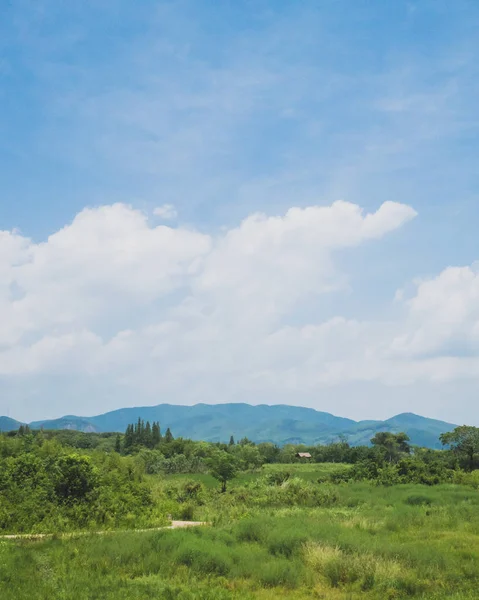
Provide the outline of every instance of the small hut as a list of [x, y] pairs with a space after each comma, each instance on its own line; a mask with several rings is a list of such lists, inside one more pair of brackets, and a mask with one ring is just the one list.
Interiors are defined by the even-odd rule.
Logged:
[[312, 457], [310, 453], [306, 452], [298, 452], [296, 455], [297, 458], [302, 459], [311, 459]]

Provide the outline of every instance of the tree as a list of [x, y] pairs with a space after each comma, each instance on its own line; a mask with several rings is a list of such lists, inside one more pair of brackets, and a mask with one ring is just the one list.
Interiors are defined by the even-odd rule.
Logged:
[[125, 450], [130, 450], [133, 446], [135, 442], [135, 435], [134, 426], [131, 424], [127, 426], [125, 434], [124, 442], [124, 446]]
[[243, 438], [239, 440], [241, 441], [237, 442], [242, 446], [247, 445], [255, 445], [254, 442], [253, 442], [246, 437]]
[[161, 442], [161, 432], [159, 422], [153, 422], [152, 427], [152, 446], [155, 447]]
[[115, 450], [117, 453], [121, 453], [121, 438], [119, 434], [116, 436], [115, 443]]
[[60, 501], [72, 503], [72, 502], [84, 500], [88, 495], [98, 485], [98, 479], [96, 470], [88, 456], [80, 456], [73, 454], [59, 457], [56, 465], [55, 474], [55, 493]]
[[153, 447], [152, 440], [152, 432], [151, 425], [149, 421], [147, 421], [146, 424], [144, 432], [144, 438], [143, 442], [146, 447], [151, 448]]
[[218, 451], [208, 460], [209, 470], [210, 474], [221, 483], [221, 493], [227, 492], [226, 491], [227, 482], [235, 477], [237, 472], [237, 460], [232, 454], [222, 451]]
[[256, 469], [260, 467], [263, 463], [263, 458], [259, 450], [256, 446], [247, 445], [243, 446], [237, 445], [231, 448], [231, 453], [237, 458], [238, 462], [238, 466], [241, 467], [241, 470]]
[[410, 453], [409, 437], [403, 432], [396, 434], [389, 432], [379, 432], [371, 439], [371, 443], [382, 450], [388, 462], [398, 462], [403, 455]]
[[264, 462], [269, 463], [273, 463], [277, 462], [281, 451], [277, 445], [270, 442], [259, 443], [258, 448]]
[[235, 443], [233, 435], [231, 435], [230, 438], [229, 442], [229, 446], [234, 446], [235, 444]]
[[174, 438], [169, 427], [168, 427], [165, 434], [164, 439], [165, 442], [168, 443], [172, 442]]
[[439, 439], [444, 446], [449, 446], [463, 461], [465, 467], [470, 471], [474, 470], [476, 463], [476, 457], [479, 453], [479, 428], [477, 427], [464, 425], [455, 428], [453, 431], [441, 434]]

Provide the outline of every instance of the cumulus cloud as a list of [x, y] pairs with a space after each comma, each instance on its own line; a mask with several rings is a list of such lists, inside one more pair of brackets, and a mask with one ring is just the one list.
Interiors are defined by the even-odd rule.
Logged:
[[251, 215], [238, 226], [216, 237], [185, 228], [152, 225], [144, 213], [123, 204], [84, 209], [72, 222], [40, 243], [35, 243], [17, 232], [2, 232], [0, 238], [1, 300], [3, 313], [0, 343], [2, 349], [0, 371], [4, 373], [43, 368], [49, 361], [14, 359], [19, 353], [36, 354], [44, 347], [47, 354], [56, 340], [65, 346], [62, 357], [75, 347], [72, 336], [88, 331], [101, 338], [106, 348], [119, 332], [130, 329], [135, 333], [160, 324], [169, 319], [188, 336], [199, 340], [214, 337], [224, 340], [230, 336], [234, 347], [243, 327], [273, 326], [306, 293], [322, 294], [340, 285], [342, 280], [333, 263], [332, 254], [336, 249], [349, 247], [383, 235], [415, 216], [411, 207], [386, 202], [376, 213], [364, 215], [358, 206], [338, 201], [329, 207], [292, 208], [284, 216]]
[[164, 204], [163, 206], [157, 207], [153, 210], [154, 215], [164, 220], [172, 220], [176, 218], [178, 214], [176, 208], [171, 204]]
[[[79, 328], [92, 327], [125, 309], [139, 310], [184, 284], [194, 270], [194, 262], [210, 251], [211, 241], [209, 237], [198, 232], [161, 226], [152, 227], [144, 214], [125, 205], [117, 204], [93, 209], [86, 209], [76, 216], [72, 223], [52, 235], [44, 242], [36, 244], [18, 234], [3, 233], [0, 239], [2, 282], [0, 299], [4, 317], [0, 340], [0, 345], [21, 343], [26, 335], [41, 336], [50, 332], [68, 333]], [[16, 291], [16, 298], [11, 297], [12, 285]]]
[[[286, 394], [313, 393], [325, 385], [329, 388], [351, 382], [402, 385], [417, 381], [445, 381], [458, 377], [476, 377], [479, 373], [479, 277], [476, 267], [449, 268], [434, 278], [418, 282], [412, 296], [397, 295], [395, 305], [402, 307], [402, 315], [394, 320], [368, 321], [338, 316], [326, 319], [313, 308], [318, 297], [344, 288], [348, 276], [338, 268], [336, 254], [383, 237], [416, 216], [414, 210], [406, 205], [386, 201], [376, 212], [366, 214], [356, 205], [341, 200], [330, 205], [290, 209], [283, 215], [252, 214], [235, 227], [214, 235], [191, 229], [152, 224], [145, 213], [123, 204], [84, 209], [73, 221], [38, 244], [17, 232], [0, 232], [0, 305], [3, 317], [0, 328], [0, 376], [16, 383], [32, 377], [84, 377], [98, 390], [120, 385], [137, 392], [132, 404], [158, 398], [158, 394], [167, 394], [170, 401], [186, 402], [248, 399], [251, 392], [270, 402]], [[289, 325], [307, 299], [312, 307], [309, 324]]]
[[308, 294], [320, 294], [336, 289], [344, 284], [344, 279], [334, 266], [332, 256], [336, 250], [356, 246], [368, 240], [379, 238], [402, 225], [415, 216], [415, 211], [408, 206], [394, 203], [384, 203], [377, 212], [365, 216], [357, 205], [339, 200], [328, 207], [291, 208], [283, 217], [269, 217], [263, 214], [254, 214], [216, 240], [213, 250], [205, 257], [203, 268], [193, 282], [195, 297], [211, 298], [211, 310], [228, 312], [233, 311], [232, 319], [241, 322], [243, 316], [254, 322], [270, 323], [292, 308], [297, 301]]
[[391, 349], [401, 355], [422, 357], [441, 356], [446, 357], [479, 356], [479, 275], [478, 264], [470, 267], [451, 267], [446, 269], [436, 277], [419, 282], [413, 297], [406, 301], [408, 312], [408, 319], [405, 325], [406, 331], [394, 339]]

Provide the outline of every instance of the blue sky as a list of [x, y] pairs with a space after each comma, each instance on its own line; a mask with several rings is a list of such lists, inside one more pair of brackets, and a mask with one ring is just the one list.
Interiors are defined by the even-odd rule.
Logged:
[[479, 422], [476, 399], [479, 375], [478, 178], [479, 7], [476, 2], [329, 0], [296, 3], [279, 1], [74, 2], [18, 0], [0, 7], [0, 260], [0, 304], [6, 319], [0, 330], [1, 413], [25, 419], [73, 413], [93, 414], [117, 407], [138, 404], [241, 401], [302, 404], [356, 418], [385, 417], [408, 410], [454, 421]]

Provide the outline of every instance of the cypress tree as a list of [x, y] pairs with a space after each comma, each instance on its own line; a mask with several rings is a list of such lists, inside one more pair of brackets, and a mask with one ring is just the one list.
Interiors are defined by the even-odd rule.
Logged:
[[131, 424], [127, 426], [127, 428], [125, 434], [124, 442], [124, 446], [125, 450], [131, 449], [135, 442], [135, 437], [134, 426]]
[[158, 422], [153, 422], [152, 429], [152, 446], [154, 447], [158, 445], [161, 441], [161, 435], [160, 426]]
[[153, 447], [152, 438], [152, 433], [151, 426], [149, 421], [147, 421], [146, 424], [144, 432], [144, 445], [148, 447], [148, 448], [152, 448]]
[[168, 427], [165, 434], [164, 439], [165, 442], [168, 443], [172, 441], [174, 439], [169, 427]]

